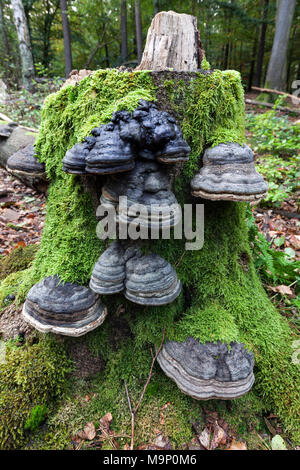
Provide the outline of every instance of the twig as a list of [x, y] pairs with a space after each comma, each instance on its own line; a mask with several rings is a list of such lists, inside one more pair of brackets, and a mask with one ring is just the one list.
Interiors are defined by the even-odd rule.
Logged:
[[153, 356], [152, 347], [151, 349], [152, 361], [147, 380], [144, 386], [142, 393], [134, 410], [133, 412], [133, 410], [130, 398], [126, 381], [124, 379], [124, 383], [128, 404], [128, 405], [131, 415], [131, 441], [130, 450], [133, 450], [134, 444], [134, 433], [135, 421], [135, 417], [141, 404], [145, 394], [147, 388], [150, 382], [152, 375], [154, 365], [157, 358], [162, 348], [164, 342], [165, 336], [165, 331], [166, 327], [164, 325], [162, 339], [159, 347], [156, 352], [155, 356]]
[[[274, 107], [274, 104], [268, 103], [266, 102], [256, 101], [249, 99], [245, 99], [245, 102], [248, 104], [265, 107], [272, 108]], [[279, 106], [277, 106], [276, 109], [277, 110], [284, 112], [298, 114], [296, 115], [300, 115], [300, 111], [296, 109], [292, 109], [287, 107]]]
[[256, 91], [259, 91], [263, 93], [272, 93], [280, 95], [285, 95], [293, 100], [300, 102], [300, 98], [294, 95], [292, 95], [288, 93], [277, 90], [265, 88], [263, 88], [252, 86], [251, 88]]

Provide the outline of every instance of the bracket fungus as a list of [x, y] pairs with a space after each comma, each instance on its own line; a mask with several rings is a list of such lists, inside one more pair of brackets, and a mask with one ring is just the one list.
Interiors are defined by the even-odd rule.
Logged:
[[[181, 218], [181, 209], [174, 194], [170, 188], [169, 176], [163, 168], [156, 162], [137, 160], [135, 168], [121, 177], [112, 177], [102, 189], [101, 204], [105, 207], [113, 206], [118, 208], [118, 222], [126, 224], [138, 225], [148, 228], [167, 228], [172, 227], [178, 223]], [[126, 196], [126, 198], [120, 199], [120, 196]]]
[[95, 293], [106, 295], [119, 293], [123, 292], [127, 299], [137, 304], [157, 306], [167, 304], [175, 300], [181, 291], [181, 284], [173, 267], [165, 260], [157, 254], [152, 254], [143, 255], [139, 248], [135, 245], [129, 246], [128, 243], [116, 241], [112, 243], [100, 257], [94, 267], [90, 283], [90, 287]]
[[33, 145], [27, 145], [19, 150], [10, 157], [7, 162], [7, 171], [13, 172], [17, 174], [35, 177], [45, 177], [45, 165], [39, 161], [35, 155], [35, 150]]
[[124, 289], [124, 283], [126, 275], [125, 266], [124, 249], [120, 242], [116, 241], [111, 244], [103, 253], [95, 264], [90, 282], [90, 288], [95, 292], [99, 294], [113, 294], [122, 292]]
[[24, 304], [22, 313], [25, 320], [36, 329], [44, 333], [50, 332], [62, 335], [78, 337], [87, 333], [102, 324], [107, 314], [107, 309], [101, 302], [100, 297], [86, 287], [73, 283], [62, 283], [57, 275], [44, 278], [40, 283], [33, 286], [28, 293], [27, 298]]
[[173, 341], [168, 341], [163, 347], [158, 357], [158, 361], [161, 367], [167, 375], [175, 381], [177, 385], [185, 394], [189, 395], [198, 400], [219, 399], [233, 399], [245, 394], [250, 390], [254, 382], [254, 376], [253, 372], [254, 362], [254, 357], [252, 352], [248, 352], [243, 344], [234, 342], [230, 343], [230, 347], [225, 343], [218, 342], [214, 343], [209, 342], [202, 344], [197, 340], [189, 336], [184, 342], [180, 343]]
[[71, 149], [67, 151], [65, 156], [62, 161], [63, 163], [63, 170], [68, 173], [73, 174], [86, 174], [85, 168], [86, 166], [86, 158], [89, 152], [93, 146], [95, 142], [95, 138], [91, 136], [86, 137], [82, 143], [75, 144]]
[[9, 138], [13, 131], [16, 126], [17, 128], [17, 123], [13, 122], [9, 122], [9, 123], [2, 125], [0, 125], [0, 139], [5, 139]]
[[168, 304], [172, 302], [177, 298], [181, 291], [181, 282], [178, 280], [176, 272], [172, 266], [165, 260], [157, 254], [153, 254], [143, 255], [138, 249], [128, 260], [126, 264], [126, 275], [125, 288], [126, 286], [125, 296], [128, 300], [141, 305], [147, 305], [156, 306]]
[[237, 143], [222, 143], [205, 151], [203, 157], [203, 166], [200, 170], [194, 177], [191, 182], [192, 195], [206, 199], [217, 200], [242, 201], [258, 201], [267, 195], [267, 185], [262, 176], [256, 172], [254, 165], [254, 156], [252, 150], [245, 144], [241, 146]]

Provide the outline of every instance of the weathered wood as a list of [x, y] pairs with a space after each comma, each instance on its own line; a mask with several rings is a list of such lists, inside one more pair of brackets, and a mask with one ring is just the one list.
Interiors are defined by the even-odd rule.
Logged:
[[[273, 108], [274, 106], [274, 104], [265, 102], [250, 100], [252, 99], [245, 99], [245, 103], [252, 105], [265, 107], [269, 108]], [[276, 110], [277, 109], [280, 111], [290, 113], [288, 114], [293, 114], [300, 115], [300, 111], [298, 110], [285, 107], [281, 106], [277, 106]]]
[[172, 69], [176, 71], [195, 71], [200, 68], [204, 53], [201, 47], [200, 36], [197, 26], [197, 21], [195, 17], [185, 14], [178, 14], [172, 11], [167, 12], [159, 12], [153, 19], [147, 35], [147, 39], [141, 63], [136, 70], [163, 70]]

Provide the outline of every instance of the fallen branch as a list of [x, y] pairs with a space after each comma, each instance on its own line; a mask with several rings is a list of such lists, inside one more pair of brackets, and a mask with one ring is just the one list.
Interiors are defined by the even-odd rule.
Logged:
[[[256, 101], [249, 99], [245, 99], [245, 101], [248, 105], [249, 104], [257, 106], [261, 106], [271, 108], [275, 107], [274, 106], [274, 104], [268, 103], [266, 102]], [[276, 109], [282, 111], [282, 112], [293, 113], [299, 115], [300, 115], [300, 110], [293, 109], [286, 107], [281, 106], [277, 106]]]
[[125, 380], [124, 379], [124, 383], [128, 404], [128, 405], [131, 415], [131, 441], [130, 450], [133, 450], [134, 444], [134, 433], [135, 421], [135, 417], [141, 404], [145, 394], [147, 388], [150, 382], [152, 375], [154, 365], [157, 358], [162, 348], [165, 336], [165, 328], [164, 326], [162, 338], [159, 348], [156, 352], [155, 356], [153, 356], [152, 348], [150, 349], [152, 357], [152, 361], [147, 380], [144, 386], [142, 393], [134, 410], [133, 410], [131, 401], [128, 390], [127, 384]]
[[255, 87], [257, 86], [252, 86], [251, 88], [256, 91], [259, 91], [263, 93], [272, 93], [280, 95], [285, 95], [293, 100], [298, 101], [300, 104], [300, 98], [297, 97], [297, 96], [284, 92], [277, 90], [265, 88]]

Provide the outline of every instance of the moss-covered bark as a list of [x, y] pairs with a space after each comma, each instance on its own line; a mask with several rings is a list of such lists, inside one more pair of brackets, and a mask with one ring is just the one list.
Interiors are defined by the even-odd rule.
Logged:
[[[198, 167], [199, 157], [205, 147], [228, 141], [244, 143], [244, 103], [239, 74], [233, 71], [177, 74], [172, 72], [153, 73], [149, 72], [119, 72], [115, 70], [97, 71], [75, 86], [69, 85], [47, 99], [43, 111], [43, 121], [36, 147], [41, 161], [46, 163], [47, 172], [52, 181], [49, 193], [46, 222], [41, 246], [32, 268], [19, 277], [18, 296], [22, 301], [30, 287], [45, 276], [57, 274], [65, 281], [87, 283], [96, 260], [105, 246], [96, 236], [96, 222], [91, 196], [83, 190], [80, 178], [63, 173], [61, 162], [65, 152], [89, 133], [92, 128], [109, 121], [114, 111], [122, 109], [134, 110], [140, 99], [157, 100], [158, 106], [173, 113], [181, 124], [184, 136], [192, 149], [189, 161], [175, 184], [175, 193], [179, 202], [201, 202], [205, 204], [205, 238], [203, 250], [195, 251], [184, 251], [185, 240], [165, 240], [151, 241], [151, 250], [163, 256], [175, 267], [183, 285], [183, 293], [173, 304], [157, 308], [142, 307], [131, 304], [120, 297], [104, 298], [104, 302], [108, 305], [110, 316], [102, 326], [87, 336], [85, 340], [94, 351], [103, 355], [107, 367], [100, 380], [102, 393], [98, 403], [99, 410], [122, 415], [124, 392], [122, 378], [132, 385], [146, 377], [151, 359], [147, 345], [160, 343], [164, 325], [166, 329], [166, 338], [180, 341], [191, 335], [202, 341], [242, 341], [254, 352], [256, 360], [254, 392], [263, 399], [264, 406], [278, 413], [296, 441], [300, 435], [297, 425], [299, 417], [299, 366], [292, 364], [292, 334], [286, 321], [274, 308], [268, 299], [254, 269], [245, 220], [245, 203], [196, 201], [190, 198], [189, 182]], [[172, 382], [157, 368], [155, 378], [160, 390], [147, 396], [145, 405], [174, 400], [177, 405], [179, 433], [182, 439], [188, 438], [181, 414], [188, 408], [195, 409], [194, 400], [183, 396]], [[121, 317], [114, 315], [120, 302], [125, 305], [125, 312]], [[10, 282], [9, 277], [5, 282], [6, 292]]]

